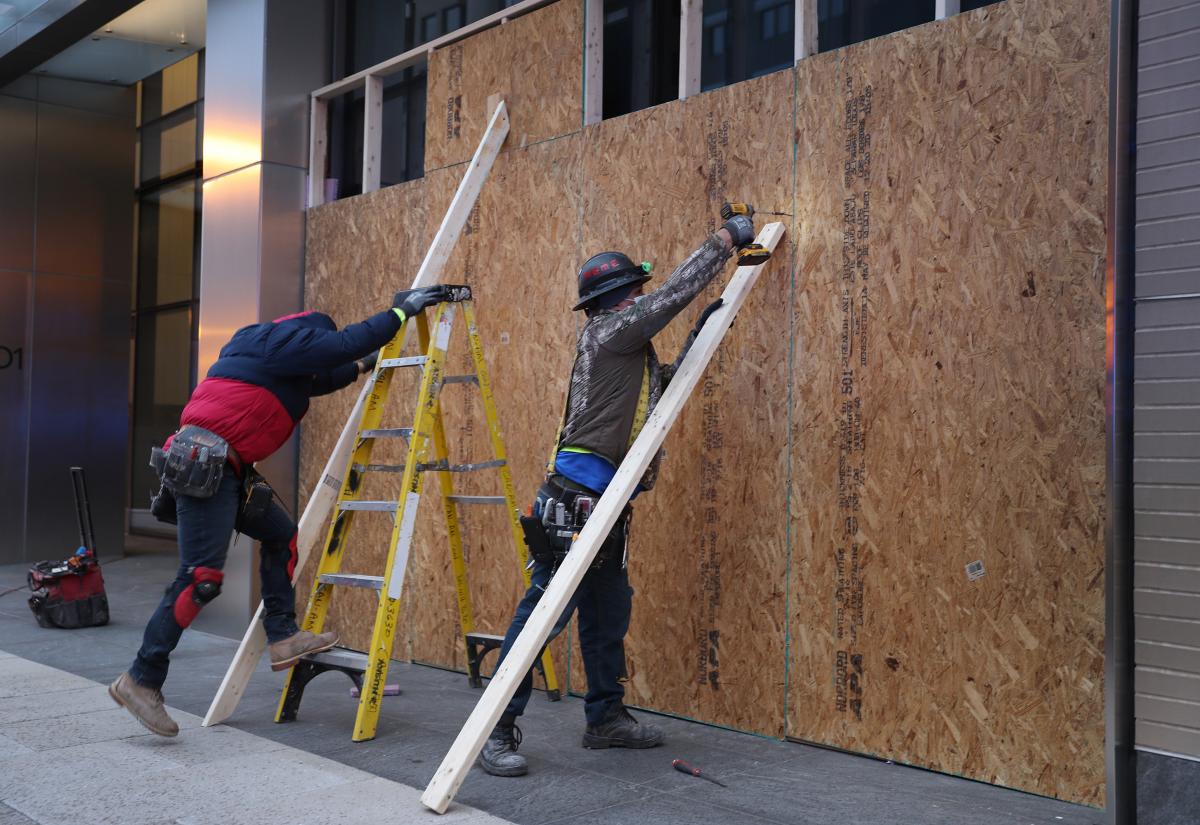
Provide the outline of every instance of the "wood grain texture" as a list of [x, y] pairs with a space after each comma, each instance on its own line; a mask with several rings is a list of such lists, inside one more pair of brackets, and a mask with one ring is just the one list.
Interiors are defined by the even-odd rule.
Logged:
[[[630, 551], [630, 576], [636, 595], [627, 646], [628, 702], [775, 736], [783, 733], [782, 699], [786, 561], [784, 520], [787, 428], [787, 342], [791, 237], [778, 248], [665, 444], [665, 457], [657, 487], [636, 501]], [[792, 75], [784, 72], [602, 123], [584, 132], [584, 213], [582, 259], [608, 248], [654, 263], [653, 289], [718, 226], [720, 205], [726, 200], [747, 200], [763, 209], [790, 212], [792, 177]], [[661, 361], [671, 362], [703, 306], [718, 297], [734, 267], [731, 263], [654, 342]], [[583, 691], [581, 663], [572, 666], [573, 688]]]
[[[1103, 803], [1104, 232], [1107, 11], [1103, 2], [1011, 2], [804, 61], [797, 66], [798, 218], [805, 230], [797, 279], [791, 598], [789, 735], [1092, 804]], [[978, 560], [986, 574], [972, 581], [966, 566]]]
[[428, 62], [425, 170], [434, 170], [470, 159], [484, 131], [490, 111], [489, 98], [498, 93], [505, 99], [513, 126], [504, 150], [509, 151], [580, 129], [582, 113], [582, 60], [583, 0], [561, 0], [432, 53]]
[[[519, 498], [527, 504], [541, 476], [564, 395], [579, 318], [571, 313], [576, 268], [589, 254], [612, 247], [653, 262], [660, 280], [714, 228], [722, 199], [745, 198], [761, 209], [793, 213], [785, 244], [759, 282], [671, 437], [657, 488], [637, 501], [631, 555], [635, 615], [627, 643], [630, 703], [774, 736], [786, 735], [1090, 804], [1103, 804], [1104, 248], [1108, 14], [1104, 0], [1009, 0], [977, 11], [801, 61], [796, 68], [578, 130], [578, 102], [567, 119], [557, 107], [577, 90], [578, 65], [540, 62], [510, 74], [503, 57], [529, 41], [514, 22], [463, 42], [462, 99], [476, 100], [458, 152], [444, 150], [445, 100], [435, 53], [429, 94], [430, 168], [466, 160], [483, 127], [488, 96], [509, 101], [514, 127], [445, 276], [472, 283]], [[383, 273], [412, 271], [462, 172], [457, 165], [433, 170], [422, 180], [312, 210], [309, 220], [308, 303], [347, 321], [375, 309], [395, 288]], [[397, 655], [462, 668], [448, 555], [434, 493], [423, 503]], [[500, 514], [471, 508], [464, 517], [478, 629], [502, 633], [522, 590]], [[350, 397], [316, 399], [302, 441], [302, 483], [314, 482]], [[461, 387], [446, 391], [446, 415], [463, 461], [488, 449]], [[718, 294], [727, 272], [655, 341], [661, 360], [670, 361], [703, 304]], [[370, 610], [333, 612], [352, 640], [369, 629]], [[545, 113], [529, 114], [519, 96], [547, 88]], [[562, 23], [579, 5], [565, 0], [537, 13]], [[463, 492], [494, 493], [481, 473]], [[554, 647], [560, 680], [567, 671], [562, 639]], [[457, 329], [450, 360], [461, 365], [465, 352]], [[567, 45], [576, 61], [582, 36], [576, 28]], [[985, 575], [970, 580], [965, 566], [978, 560]], [[582, 667], [575, 661], [572, 684], [583, 691]]]

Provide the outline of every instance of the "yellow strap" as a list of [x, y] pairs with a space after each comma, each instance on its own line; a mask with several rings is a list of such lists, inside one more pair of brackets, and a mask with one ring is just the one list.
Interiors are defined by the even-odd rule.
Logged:
[[649, 360], [648, 355], [644, 362], [643, 378], [628, 445], [631, 447], [644, 425], [648, 415], [650, 375], [649, 370]]

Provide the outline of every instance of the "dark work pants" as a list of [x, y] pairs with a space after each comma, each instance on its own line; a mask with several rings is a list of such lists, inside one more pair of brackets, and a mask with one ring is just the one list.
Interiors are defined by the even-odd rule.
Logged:
[[234, 528], [261, 543], [260, 563], [261, 587], [264, 604], [264, 626], [269, 643], [292, 636], [298, 629], [295, 621], [294, 592], [288, 570], [296, 528], [288, 512], [273, 499], [263, 516], [248, 523], [237, 524], [242, 497], [242, 481], [227, 467], [219, 488], [211, 498], [199, 498], [183, 495], [176, 497], [180, 564], [175, 578], [146, 626], [142, 645], [129, 672], [137, 683], [160, 690], [168, 673], [170, 652], [177, 646], [183, 630], [174, 617], [174, 606], [178, 597], [192, 582], [192, 569], [196, 567], [223, 569]]
[[[568, 623], [573, 612], [579, 610], [578, 630], [588, 689], [585, 699], [585, 714], [589, 725], [599, 725], [612, 708], [623, 700], [624, 687], [619, 680], [624, 673], [625, 658], [624, 639], [629, 627], [633, 591], [629, 584], [627, 572], [615, 558], [586, 573], [579, 587], [553, 628], [550, 639], [555, 638]], [[535, 562], [531, 575], [532, 583], [519, 604], [500, 651], [499, 661], [503, 661], [539, 601], [550, 578], [550, 566]], [[505, 711], [517, 717], [523, 713], [532, 692], [532, 671], [526, 673]]]

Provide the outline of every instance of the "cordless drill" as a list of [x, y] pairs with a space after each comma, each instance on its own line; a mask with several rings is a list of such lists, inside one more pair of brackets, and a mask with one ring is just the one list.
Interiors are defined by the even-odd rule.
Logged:
[[[738, 250], [737, 255], [738, 266], [756, 266], [766, 262], [770, 258], [771, 254], [767, 248], [758, 243], [751, 243]], [[741, 202], [725, 202], [722, 206], [720, 212], [722, 219], [727, 220], [736, 215], [742, 215], [752, 219], [756, 211], [751, 203]], [[786, 213], [764, 211], [763, 214], [786, 216]]]

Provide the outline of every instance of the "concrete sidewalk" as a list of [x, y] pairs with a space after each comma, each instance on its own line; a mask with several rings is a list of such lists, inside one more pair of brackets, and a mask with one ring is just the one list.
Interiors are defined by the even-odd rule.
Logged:
[[[108, 698], [105, 686], [131, 663], [147, 620], [177, 566], [174, 554], [130, 557], [104, 565], [112, 618], [106, 627], [66, 631], [37, 628], [20, 592], [0, 598], [0, 649], [23, 659], [0, 659], [0, 727], [0, 802], [21, 812], [13, 815], [0, 806], [0, 825], [34, 822], [107, 823], [326, 823], [361, 821], [382, 824], [447, 822], [418, 805], [418, 797], [480, 696], [461, 673], [393, 661], [387, 681], [399, 683], [404, 693], [385, 701], [376, 739], [362, 744], [349, 740], [357, 703], [349, 695], [350, 681], [339, 674], [322, 675], [309, 684], [296, 723], [273, 723], [284, 674], [270, 672], [264, 657], [229, 725], [196, 730], [236, 649], [236, 641], [189, 630], [173, 656], [165, 697], [184, 730], [175, 742], [150, 736]], [[521, 825], [726, 825], [1101, 825], [1106, 817], [1099, 810], [849, 754], [725, 730], [672, 717], [652, 717], [668, 733], [666, 746], [642, 751], [582, 750], [583, 702], [574, 696], [552, 704], [536, 691], [521, 725], [531, 773], [523, 778], [501, 779], [472, 768], [457, 798], [459, 803]], [[687, 759], [729, 783], [726, 789], [672, 770], [671, 758]], [[22, 583], [26, 566], [0, 566], [0, 590]], [[50, 677], [30, 662], [57, 668]]]
[[[335, 823], [344, 821], [403, 822], [436, 818], [420, 805], [418, 790], [298, 749], [225, 726], [202, 730], [198, 716], [171, 709], [181, 728], [179, 736], [169, 740], [148, 733], [107, 695], [107, 686], [0, 651], [0, 825], [79, 825], [83, 823], [125, 825], [278, 825]], [[458, 804], [436, 821], [467, 825], [501, 825], [504, 820]]]

